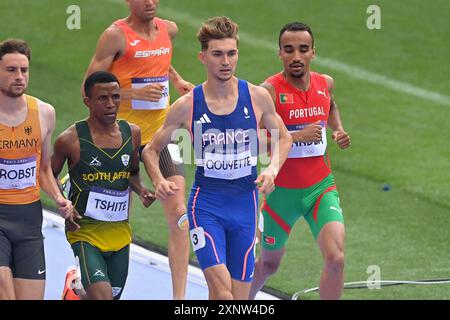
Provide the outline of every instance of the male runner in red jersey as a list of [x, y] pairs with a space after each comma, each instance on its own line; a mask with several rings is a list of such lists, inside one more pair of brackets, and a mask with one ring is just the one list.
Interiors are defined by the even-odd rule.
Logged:
[[343, 214], [339, 204], [339, 199], [326, 150], [327, 143], [326, 134], [326, 125], [333, 129], [332, 138], [343, 150], [350, 146], [350, 138], [343, 128], [338, 109], [333, 97], [334, 80], [329, 76], [310, 71], [310, 63], [315, 54], [313, 33], [307, 25], [297, 22], [287, 24], [281, 29], [279, 39], [279, 56], [283, 63], [284, 68], [282, 72], [270, 77], [262, 84], [270, 93], [276, 105], [276, 110], [291, 133], [294, 142], [288, 157], [275, 180], [276, 190], [266, 197], [262, 207], [259, 224], [261, 233], [261, 254], [255, 265], [254, 279], [249, 297], [253, 299], [271, 274], [275, 273], [279, 266], [285, 251], [285, 245], [292, 227], [302, 215], [308, 223], [322, 253], [324, 264], [319, 290], [321, 299], [340, 299], [343, 287], [344, 271], [344, 241], [345, 235]]

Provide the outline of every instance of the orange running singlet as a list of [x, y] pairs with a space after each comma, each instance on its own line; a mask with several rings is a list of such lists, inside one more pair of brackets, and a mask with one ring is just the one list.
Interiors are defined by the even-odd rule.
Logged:
[[28, 110], [26, 120], [16, 127], [11, 127], [0, 124], [0, 204], [28, 204], [36, 201], [40, 199], [39, 173], [41, 153], [41, 134], [37, 99], [26, 95], [27, 106]]
[[153, 22], [156, 26], [157, 30], [157, 36], [153, 41], [149, 41], [139, 36], [123, 19], [115, 21], [114, 25], [120, 28], [124, 33], [126, 40], [126, 50], [123, 56], [113, 62], [109, 70], [119, 79], [122, 88], [139, 88], [150, 84], [157, 83], [164, 85], [162, 97], [158, 102], [152, 102], [140, 100], [122, 101], [119, 109], [118, 118], [124, 119], [139, 126], [142, 133], [142, 145], [148, 143], [154, 134], [162, 125], [166, 117], [168, 109], [170, 105], [169, 84], [169, 68], [171, 63], [172, 53], [172, 44], [165, 20], [154, 18]]

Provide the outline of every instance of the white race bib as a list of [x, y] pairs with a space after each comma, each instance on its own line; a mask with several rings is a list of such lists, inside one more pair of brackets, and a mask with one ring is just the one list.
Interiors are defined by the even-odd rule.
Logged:
[[203, 163], [204, 171], [206, 177], [229, 180], [233, 180], [251, 175], [253, 166], [256, 166], [257, 158], [251, 156], [251, 150], [247, 150], [237, 154], [222, 154], [205, 152]]
[[98, 187], [91, 187], [89, 194], [86, 210], [84, 215], [100, 221], [108, 221], [113, 222], [128, 220], [129, 204], [129, 190], [121, 191], [114, 190]]
[[[294, 142], [288, 155], [288, 158], [302, 158], [320, 156], [324, 155], [327, 145], [326, 128], [322, 126], [322, 140], [319, 142], [312, 142], [308, 143], [302, 142]], [[291, 133], [294, 131], [290, 131]]]
[[36, 155], [31, 157], [22, 159], [4, 159], [0, 158], [0, 189], [24, 189], [30, 187], [36, 186], [36, 172], [37, 168]]
[[190, 231], [190, 236], [192, 244], [193, 250], [194, 251], [195, 251], [204, 247], [206, 246], [204, 230], [202, 227], [198, 227], [191, 230]]
[[151, 84], [160, 84], [164, 86], [161, 99], [158, 101], [153, 102], [149, 101], [141, 100], [131, 100], [131, 106], [133, 110], [158, 110], [166, 108], [169, 100], [169, 76], [163, 76], [161, 77], [134, 78], [132, 80], [132, 88], [135, 89], [144, 87]]

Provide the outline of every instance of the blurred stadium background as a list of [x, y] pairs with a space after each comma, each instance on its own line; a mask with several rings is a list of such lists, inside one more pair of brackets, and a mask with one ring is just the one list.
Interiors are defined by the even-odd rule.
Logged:
[[[346, 129], [352, 137], [352, 147], [345, 151], [338, 150], [335, 145], [329, 143], [329, 152], [340, 195], [346, 223], [346, 282], [366, 280], [371, 276], [369, 266], [379, 266], [382, 280], [450, 279], [450, 147], [450, 66], [448, 58], [450, 50], [449, 2], [445, 0], [424, 1], [420, 0], [392, 1], [368, 0], [285, 0], [281, 1], [253, 0], [160, 0], [159, 16], [176, 21], [180, 30], [174, 44], [173, 64], [184, 78], [196, 84], [204, 81], [205, 73], [197, 57], [199, 47], [195, 35], [202, 22], [211, 16], [226, 15], [239, 23], [241, 35], [238, 76], [257, 84], [282, 69], [276, 53], [279, 29], [288, 22], [296, 20], [310, 24], [315, 35], [317, 57], [312, 69], [333, 76], [336, 82], [335, 95]], [[124, 0], [1, 0], [0, 40], [12, 37], [26, 39], [32, 47], [31, 82], [28, 93], [51, 103], [57, 110], [57, 125], [54, 137], [75, 121], [87, 116], [87, 109], [82, 103], [80, 93], [81, 82], [101, 32], [114, 20], [126, 16], [128, 11]], [[323, 260], [303, 219], [293, 230], [285, 258], [279, 271], [266, 285], [287, 298], [301, 289], [317, 287]], [[165, 252], [167, 240], [167, 231], [161, 205], [157, 203], [146, 209], [135, 200], [131, 221], [136, 242]], [[379, 290], [345, 290], [343, 299], [450, 299], [450, 284], [422, 286], [411, 285], [384, 287]], [[68, 5], [78, 5], [81, 10], [81, 30], [68, 30], [66, 25]], [[369, 30], [366, 25], [368, 6], [374, 4], [381, 8], [381, 30]], [[193, 167], [187, 167], [188, 195], [193, 175]], [[302, 297], [306, 299], [318, 299], [316, 292]], [[49, 208], [53, 204], [45, 198], [44, 202]]]

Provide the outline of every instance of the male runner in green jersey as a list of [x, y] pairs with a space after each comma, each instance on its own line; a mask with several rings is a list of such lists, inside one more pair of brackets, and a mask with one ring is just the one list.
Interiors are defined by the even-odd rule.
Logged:
[[128, 272], [129, 256], [129, 245], [131, 241], [131, 229], [129, 223], [130, 189], [138, 194], [145, 207], [149, 206], [155, 198], [142, 184], [139, 175], [139, 164], [140, 130], [137, 126], [122, 120], [115, 120], [120, 102], [120, 88], [118, 80], [113, 74], [105, 72], [97, 72], [90, 75], [85, 82], [85, 103], [91, 112], [86, 120], [77, 122], [62, 133], [55, 142], [52, 163], [53, 174], [57, 177], [67, 160], [71, 187], [68, 195], [81, 217], [77, 224], [67, 224], [67, 238], [79, 262], [81, 281], [86, 292], [86, 299], [105, 300], [119, 299], [123, 291]]
[[342, 293], [344, 274], [344, 221], [337, 191], [326, 149], [327, 144], [326, 129], [327, 125], [333, 130], [332, 138], [342, 150], [350, 146], [350, 136], [345, 132], [333, 94], [334, 80], [329, 76], [310, 71], [310, 63], [315, 54], [313, 33], [310, 28], [303, 23], [296, 22], [288, 24], [281, 29], [279, 39], [279, 55], [284, 67], [283, 71], [269, 78], [262, 84], [270, 93], [275, 103], [277, 112], [290, 132], [294, 142], [288, 156], [275, 181], [275, 191], [268, 195], [262, 206], [259, 225], [261, 233], [261, 254], [255, 265], [254, 279], [249, 298], [254, 298], [269, 276], [277, 271], [285, 251], [285, 246], [292, 228], [298, 219], [303, 216], [307, 222], [323, 256], [324, 264], [319, 289], [320, 299], [339, 299]]

